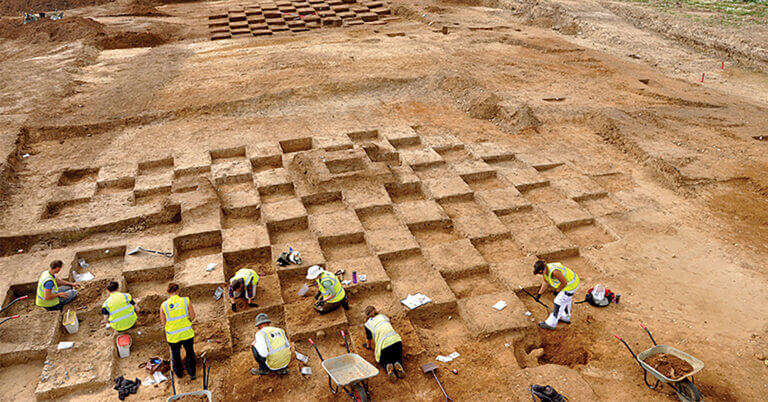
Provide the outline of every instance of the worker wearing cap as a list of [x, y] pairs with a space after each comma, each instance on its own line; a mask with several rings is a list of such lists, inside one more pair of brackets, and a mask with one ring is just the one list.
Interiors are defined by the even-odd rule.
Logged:
[[107, 290], [110, 294], [102, 306], [102, 312], [106, 323], [116, 331], [124, 331], [130, 329], [137, 322], [137, 316], [135, 307], [135, 303], [130, 294], [126, 293], [118, 292], [119, 284], [114, 281], [110, 281], [107, 286]]
[[251, 374], [256, 375], [264, 375], [272, 373], [277, 373], [283, 375], [288, 374], [288, 368], [291, 358], [290, 344], [283, 329], [278, 328], [268, 325], [272, 322], [265, 313], [259, 313], [256, 318], [256, 325], [259, 330], [255, 335], [255, 339], [251, 347], [254, 358], [259, 365], [259, 369], [251, 368]]
[[243, 268], [237, 271], [234, 276], [230, 280], [229, 290], [229, 295], [232, 311], [237, 311], [236, 302], [236, 298], [245, 298], [250, 307], [258, 307], [258, 304], [254, 303], [253, 301], [257, 284], [259, 280], [258, 274], [252, 269]]
[[[62, 269], [64, 263], [60, 260], [56, 260], [50, 263], [50, 268], [42, 273], [37, 284], [35, 304], [48, 310], [62, 310], [63, 306], [69, 303], [75, 299], [77, 295], [77, 289], [81, 285], [76, 282], [69, 282], [55, 277]], [[59, 288], [59, 284], [65, 285]]]
[[542, 275], [544, 280], [535, 298], [537, 301], [549, 286], [555, 288], [556, 295], [553, 305], [553, 311], [545, 321], [538, 323], [541, 328], [553, 330], [557, 326], [558, 322], [570, 323], [572, 303], [573, 296], [579, 285], [580, 281], [579, 276], [574, 272], [560, 263], [548, 263], [540, 260], [535, 262], [534, 267], [534, 275]]
[[167, 293], [171, 296], [161, 304], [161, 321], [164, 326], [167, 341], [171, 350], [172, 366], [174, 373], [178, 378], [183, 377], [184, 370], [184, 366], [181, 361], [181, 348], [184, 347], [186, 355], [186, 368], [192, 380], [196, 379], [196, 362], [194, 350], [194, 333], [191, 322], [195, 320], [196, 316], [194, 309], [188, 297], [179, 297], [179, 285], [175, 283], [170, 283], [167, 289]]
[[311, 280], [316, 280], [319, 290], [315, 296], [316, 302], [314, 306], [315, 310], [322, 314], [330, 312], [341, 306], [346, 310], [349, 308], [347, 297], [341, 283], [333, 273], [326, 271], [318, 265], [314, 265], [308, 268], [306, 279]]
[[398, 378], [405, 378], [405, 373], [402, 361], [402, 339], [393, 328], [388, 317], [380, 313], [372, 306], [367, 306], [365, 310], [366, 317], [368, 318], [364, 325], [366, 336], [365, 348], [370, 350], [372, 341], [375, 346], [374, 351], [375, 359], [386, 371], [391, 382]]

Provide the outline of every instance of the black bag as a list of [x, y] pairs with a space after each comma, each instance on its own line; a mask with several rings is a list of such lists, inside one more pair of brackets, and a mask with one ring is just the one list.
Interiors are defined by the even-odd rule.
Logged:
[[563, 402], [568, 400], [568, 398], [558, 393], [555, 389], [548, 385], [544, 386], [536, 385], [531, 385], [531, 394], [534, 402], [536, 401], [537, 396], [541, 402]]

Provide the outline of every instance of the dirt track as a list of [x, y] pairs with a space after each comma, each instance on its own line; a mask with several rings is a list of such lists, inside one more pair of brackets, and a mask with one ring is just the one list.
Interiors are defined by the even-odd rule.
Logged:
[[[704, 396], [716, 400], [756, 400], [766, 393], [766, 371], [766, 273], [762, 263], [768, 253], [768, 141], [768, 79], [746, 56], [723, 60], [711, 49], [693, 49], [640, 27], [646, 12], [613, 2], [426, 1], [388, 4], [399, 20], [212, 41], [208, 17], [251, 2], [153, 4], [117, 2], [66, 11], [70, 19], [21, 26], [9, 17], [2, 17], [0, 128], [2, 199], [0, 219], [0, 289], [8, 300], [33, 291], [39, 273], [53, 258], [65, 260], [64, 277], [85, 257], [97, 278], [74, 306], [83, 320], [79, 334], [70, 335], [45, 324], [61, 319], [25, 306], [13, 307], [24, 317], [0, 327], [0, 383], [25, 399], [103, 400], [117, 396], [108, 384], [118, 375], [146, 377], [138, 362], [167, 353], [156, 314], [143, 314], [136, 329], [131, 358], [92, 358], [90, 351], [110, 352], [111, 335], [97, 322], [106, 279], [119, 280], [146, 310], [157, 310], [165, 283], [177, 280], [198, 309], [196, 348], [213, 358], [212, 387], [219, 400], [332, 400], [320, 363], [305, 338], [313, 337], [326, 357], [343, 353], [338, 329], [351, 333], [353, 349], [372, 362], [372, 353], [362, 349], [362, 308], [371, 303], [390, 316], [405, 340], [407, 379], [393, 385], [380, 375], [370, 383], [376, 400], [441, 400], [437, 385], [417, 367], [456, 350], [462, 355], [438, 372], [455, 400], [527, 400], [530, 383], [550, 384], [573, 400], [675, 400], [670, 388], [652, 392], [643, 386], [640, 369], [613, 334], [622, 335], [638, 353], [651, 345], [639, 323], [646, 323], [658, 341], [695, 355], [707, 365], [695, 380]], [[545, 334], [536, 325], [547, 313], [517, 289], [538, 283], [530, 271], [537, 256], [572, 267], [583, 278], [575, 302], [598, 282], [622, 294], [621, 304], [602, 309], [576, 304], [572, 323]], [[294, 349], [310, 357], [313, 376], [303, 377], [295, 360], [287, 377], [252, 378], [253, 318], [261, 310], [290, 335]], [[349, 288], [352, 309], [318, 318], [297, 294], [305, 268], [314, 263], [368, 274], [368, 282]], [[241, 266], [255, 267], [261, 276], [258, 310], [232, 312], [209, 296]], [[282, 268], [270, 263], [290, 245], [302, 251], [305, 265]], [[430, 305], [408, 312], [397, 300], [420, 290], [434, 299]], [[140, 388], [140, 400], [164, 400], [171, 393], [168, 385]], [[176, 252], [174, 258], [125, 255], [137, 246]], [[75, 340], [79, 346], [70, 353], [54, 351], [58, 340]], [[15, 336], [33, 321], [36, 339]], [[183, 392], [200, 388], [186, 378], [178, 386]], [[500, 299], [509, 304], [501, 313], [489, 307]], [[60, 366], [79, 373], [63, 381]], [[711, 43], [728, 42], [714, 30]]]

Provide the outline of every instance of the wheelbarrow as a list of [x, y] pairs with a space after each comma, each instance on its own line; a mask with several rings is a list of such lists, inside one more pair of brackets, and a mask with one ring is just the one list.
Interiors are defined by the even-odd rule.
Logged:
[[[643, 370], [644, 381], [647, 387], [653, 390], [657, 389], [660, 383], [667, 384], [672, 387], [681, 401], [698, 401], [702, 400], [702, 395], [695, 385], [693, 376], [698, 372], [704, 368], [704, 363], [700, 360], [671, 346], [661, 345], [657, 344], [651, 333], [645, 325], [641, 323], [641, 326], [649, 336], [654, 346], [636, 355], [625, 341], [617, 335], [615, 337], [624, 344]], [[649, 357], [662, 353], [670, 355], [680, 358], [690, 364], [693, 369], [692, 371], [678, 378], [673, 379], [667, 377], [645, 362]], [[654, 385], [650, 384], [647, 377], [648, 372], [657, 379]]]
[[195, 391], [178, 394], [176, 393], [173, 369], [170, 370], [171, 380], [173, 395], [166, 401], [169, 402], [176, 401], [186, 397], [191, 397], [206, 398], [209, 402], [213, 401], [212, 393], [208, 389], [210, 367], [207, 363], [207, 358], [204, 352], [201, 356], [202, 360], [203, 379], [203, 389], [199, 391]]
[[368, 386], [368, 380], [378, 375], [379, 373], [378, 369], [360, 356], [350, 352], [346, 335], [342, 329], [341, 334], [343, 338], [347, 353], [343, 355], [324, 360], [316, 345], [311, 338], [307, 341], [312, 344], [321, 360], [321, 365], [326, 372], [329, 378], [329, 387], [332, 393], [336, 394], [341, 387], [353, 401], [362, 402], [371, 401]]
[[0, 309], [0, 313], [1, 313], [12, 306], [14, 304], [17, 302], [24, 300], [25, 300], [29, 297], [28, 295], [24, 295], [16, 298], [13, 300], [7, 305], [1, 308]]

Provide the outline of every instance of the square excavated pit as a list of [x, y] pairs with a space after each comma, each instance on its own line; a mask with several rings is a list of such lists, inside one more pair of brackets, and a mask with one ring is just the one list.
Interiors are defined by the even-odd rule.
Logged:
[[[175, 264], [175, 272], [174, 279], [184, 290], [185, 295], [196, 295], [203, 294], [208, 296], [212, 295], [215, 290], [218, 286], [225, 286], [226, 280], [224, 273], [223, 255], [219, 252], [214, 252], [213, 254], [193, 256]], [[211, 271], [207, 271], [208, 264], [216, 264]]]
[[114, 384], [113, 379], [116, 361], [115, 343], [112, 337], [94, 339], [94, 343], [85, 343], [75, 344], [74, 348], [62, 350], [51, 349], [48, 354], [47, 359], [55, 364], [44, 366], [40, 377], [48, 379], [39, 383], [35, 391], [35, 396], [38, 400], [53, 399]]
[[592, 175], [591, 178], [601, 186], [601, 187], [609, 192], [616, 192], [635, 188], [637, 185], [630, 174], [617, 172], [617, 173], [608, 174]]
[[173, 171], [167, 171], [161, 173], [137, 176], [135, 182], [133, 191], [134, 193], [134, 197], [138, 198], [156, 194], [169, 193], [171, 192], [171, 188], [174, 176]]
[[440, 178], [426, 179], [422, 181], [424, 192], [429, 198], [440, 201], [467, 200], [472, 200], [472, 189], [458, 176], [445, 176]]
[[330, 135], [326, 136], [319, 136], [313, 137], [313, 147], [317, 149], [322, 149], [329, 152], [350, 149], [353, 147], [353, 144], [349, 137], [344, 135], [335, 135], [331, 136]]
[[14, 394], [15, 400], [22, 400], [26, 399], [33, 400], [32, 396], [36, 389], [41, 378], [41, 372], [44, 365], [43, 358], [25, 362], [14, 362], [13, 365], [5, 366], [0, 371], [0, 384], [8, 384], [5, 386], [12, 386]]
[[22, 315], [18, 318], [7, 321], [0, 328], [0, 366], [6, 366], [16, 362], [35, 359], [44, 359], [46, 355], [46, 349], [58, 341], [60, 336], [61, 312], [55, 311], [46, 311], [38, 307], [36, 311]]
[[520, 211], [498, 217], [511, 230], [513, 234], [520, 231], [526, 231], [553, 224], [552, 220], [548, 217], [538, 208], [532, 208], [532, 209]]
[[514, 187], [505, 187], [505, 188], [475, 191], [475, 198], [479, 204], [489, 209], [497, 215], [505, 215], [514, 212], [530, 209], [532, 204], [521, 195], [519, 191]]
[[420, 140], [417, 132], [412, 128], [403, 124], [402, 126], [392, 126], [381, 128], [379, 131], [380, 135], [386, 139], [390, 144], [396, 148], [404, 148], [410, 146], [416, 146], [420, 144]]
[[[78, 251], [75, 255], [74, 261], [72, 263], [72, 270], [81, 273], [88, 272], [92, 273], [97, 280], [120, 277], [123, 272], [124, 261], [126, 250], [126, 246], [112, 246], [110, 247], [99, 247], [85, 251]], [[79, 263], [79, 259], [83, 259], [89, 266], [86, 268], [82, 268]], [[71, 273], [69, 279], [74, 279]]]
[[325, 214], [313, 215], [309, 215], [308, 219], [309, 223], [309, 228], [322, 244], [329, 242], [347, 242], [356, 239], [360, 239], [364, 230], [355, 212], [351, 210], [344, 210]]
[[316, 337], [318, 331], [322, 331], [326, 334], [337, 333], [341, 329], [346, 328], [348, 324], [346, 316], [342, 307], [328, 313], [322, 315], [313, 309], [314, 299], [310, 297], [303, 300], [293, 303], [285, 305], [285, 310], [286, 330], [287, 334], [292, 341], [306, 340], [309, 337]]
[[[37, 282], [31, 282], [29, 283], [20, 283], [9, 286], [5, 297], [2, 302], [2, 306], [5, 306], [1, 314], [0, 312], [0, 317], [10, 317], [16, 315], [23, 315], [40, 311], [41, 309], [35, 305]], [[27, 296], [27, 299], [17, 301], [12, 305], [8, 305], [15, 299], [23, 296]]]
[[532, 167], [523, 167], [519, 168], [504, 168], [498, 170], [499, 176], [503, 178], [508, 182], [515, 186], [520, 191], [524, 191], [539, 187], [541, 187], [549, 185], [549, 180]]
[[258, 191], [252, 187], [247, 187], [239, 190], [221, 192], [222, 210], [225, 216], [234, 218], [253, 217], [259, 218], [261, 214], [261, 200]]
[[92, 183], [97, 181], [99, 170], [100, 169], [87, 167], [89, 168], [77, 168], [64, 170], [60, 175], [57, 184], [60, 186], [69, 186], [84, 183]]
[[343, 192], [343, 199], [347, 206], [357, 211], [363, 210], [378, 209], [390, 206], [392, 202], [388, 193], [383, 185], [377, 184], [372, 184], [368, 186], [357, 186], [353, 188], [345, 189]]
[[460, 278], [446, 280], [449, 286], [458, 299], [468, 298], [488, 294], [500, 292], [506, 290], [506, 287], [488, 272], [483, 272]]
[[454, 136], [449, 134], [440, 134], [436, 135], [421, 135], [421, 141], [424, 146], [431, 148], [439, 153], [441, 153], [453, 150], [460, 150], [464, 149], [464, 144]]
[[342, 193], [339, 191], [332, 191], [328, 192], [324, 192], [305, 195], [301, 197], [303, 203], [309, 215], [317, 215], [331, 213], [346, 210], [346, 205], [342, 200]]
[[[328, 271], [332, 272], [336, 272], [342, 268], [345, 272], [341, 279], [352, 281], [353, 275], [353, 271], [357, 273], [358, 280], [357, 284], [351, 283], [344, 288], [351, 292], [364, 291], [385, 289], [390, 282], [390, 278], [386, 273], [381, 262], [378, 258], [371, 256], [366, 257], [354, 258], [329, 262], [327, 266]], [[361, 275], [366, 275], [366, 281], [364, 282], [359, 279]]]
[[266, 226], [259, 224], [244, 226], [227, 229], [222, 230], [222, 251], [224, 259], [229, 264], [235, 264], [260, 258], [270, 260], [270, 241]]
[[458, 162], [452, 164], [454, 171], [463, 179], [467, 182], [471, 182], [480, 181], [496, 177], [496, 172], [494, 168], [481, 160], [472, 159]]
[[[183, 234], [174, 238], [173, 242], [175, 253], [175, 257], [177, 262], [185, 259], [190, 256], [220, 252], [222, 239], [220, 230], [205, 231]], [[216, 251], [206, 251], [209, 249], [216, 249]]]
[[277, 168], [262, 171], [254, 174], [254, 182], [258, 190], [261, 195], [267, 195], [283, 193], [289, 193], [295, 189], [289, 171], [283, 168]]
[[101, 189], [106, 188], [130, 189], [134, 186], [135, 180], [138, 173], [138, 166], [136, 163], [128, 162], [122, 162], [101, 167], [99, 170], [97, 181], [97, 187]]
[[445, 162], [437, 152], [429, 148], [424, 149], [416, 149], [400, 150], [400, 157], [402, 162], [410, 166], [415, 170], [419, 170], [441, 165], [445, 164]]
[[295, 138], [283, 140], [278, 142], [283, 153], [292, 153], [302, 151], [306, 151], [312, 149], [312, 137], [298, 137], [300, 138]]
[[411, 253], [418, 250], [419, 246], [412, 234], [405, 226], [398, 225], [376, 230], [366, 231], [365, 236], [370, 247], [374, 254], [381, 258], [388, 258]]
[[558, 160], [554, 160], [540, 153], [519, 153], [515, 155], [517, 159], [539, 171], [543, 171], [549, 169], [555, 168], [563, 164], [563, 162]]
[[388, 227], [402, 225], [402, 224], [395, 214], [391, 205], [389, 205], [382, 207], [374, 207], [357, 210], [358, 217], [363, 227], [367, 231], [381, 229]]
[[455, 148], [440, 150], [436, 150], [443, 158], [447, 162], [453, 163], [458, 162], [469, 160], [474, 160], [474, 156], [463, 146]]
[[426, 198], [420, 186], [420, 182], [417, 180], [415, 181], [410, 181], [406, 183], [389, 183], [385, 185], [385, 187], [393, 203], [399, 203], [408, 201], [421, 200]]
[[194, 346], [195, 352], [198, 356], [204, 353], [211, 360], [231, 358], [233, 349], [231, 334], [228, 321], [223, 312], [214, 319], [200, 320], [200, 317], [196, 320], [194, 325], [195, 337]]
[[131, 295], [136, 304], [138, 319], [136, 326], [147, 326], [160, 325], [160, 316], [159, 312], [162, 304], [168, 297], [166, 292], [168, 284], [173, 278], [172, 274], [168, 277], [150, 281], [144, 281], [128, 283], [127, 290]]
[[214, 163], [211, 168], [211, 174], [217, 186], [218, 185], [242, 183], [252, 181], [252, 168], [248, 160], [238, 157], [237, 159], [225, 161], [218, 163], [214, 159]]
[[394, 295], [397, 300], [401, 300], [405, 298], [410, 294], [422, 293], [430, 298], [432, 302], [409, 311], [406, 307], [408, 318], [421, 317], [446, 313], [454, 310], [456, 306], [456, 298], [441, 275], [437, 272], [431, 269], [422, 269], [420, 272], [409, 275], [404, 275], [392, 280], [392, 290]]
[[422, 249], [425, 258], [429, 263], [433, 267], [442, 274], [445, 278], [454, 278], [469, 275], [473, 273], [482, 272], [487, 270], [488, 264], [467, 238]]
[[309, 267], [313, 265], [318, 265], [325, 266], [326, 260], [319, 243], [310, 236], [307, 236], [304, 240], [286, 243], [272, 245], [272, 261], [275, 262], [281, 252], [288, 252], [290, 247], [299, 252], [303, 262], [299, 265], [290, 264], [284, 267], [275, 264], [276, 269], [281, 278], [285, 276], [298, 275], [304, 275]]
[[598, 222], [594, 222], [593, 224], [579, 226], [566, 229], [563, 230], [566, 236], [578, 246], [584, 248], [601, 245], [618, 240], [619, 239], [611, 234]]
[[510, 145], [491, 142], [481, 142], [467, 145], [467, 149], [477, 158], [484, 160], [486, 162], [495, 162], [515, 159], [515, 153]]
[[454, 228], [452, 222], [449, 222], [442, 225], [425, 228], [412, 229], [410, 230], [417, 242], [422, 248], [429, 247], [457, 240], [461, 239], [461, 237]]
[[337, 240], [320, 240], [319, 242], [326, 260], [327, 262], [342, 260], [352, 258], [366, 257], [371, 255], [371, 252], [362, 233], [361, 234]]
[[401, 203], [395, 205], [394, 209], [402, 222], [407, 225], [409, 229], [425, 229], [438, 226], [444, 226], [450, 223], [450, 219], [441, 206], [433, 200], [418, 200], [416, 201], [408, 201]]
[[559, 190], [567, 197], [576, 201], [580, 201], [588, 199], [592, 199], [604, 197], [607, 195], [607, 191], [600, 186], [597, 182], [586, 176], [582, 175], [578, 176], [560, 179], [551, 181], [551, 185]]
[[517, 244], [520, 244], [524, 251], [536, 255], [541, 258], [560, 258], [578, 255], [579, 251], [577, 246], [569, 239], [554, 225], [547, 225], [538, 228], [515, 232], [513, 230], [513, 235]]
[[271, 234], [275, 232], [307, 229], [308, 225], [307, 212], [304, 206], [299, 199], [295, 198], [262, 205], [262, 218]]
[[[391, 319], [395, 317], [404, 317], [407, 309], [394, 295], [391, 291], [385, 290], [365, 290], [349, 294], [349, 301], [350, 309], [345, 312], [350, 325], [355, 326], [362, 326], [367, 320], [364, 311], [368, 305], [374, 306], [378, 312], [387, 316]], [[362, 328], [358, 327], [363, 332]]]
[[156, 159], [142, 161], [138, 163], [138, 171], [139, 175], [153, 175], [166, 173], [173, 170], [174, 162], [173, 157], [169, 155], [165, 155]]
[[506, 289], [517, 292], [521, 286], [526, 289], [533, 287], [538, 287], [542, 281], [541, 277], [533, 274], [533, 265], [539, 258], [535, 256], [522, 257], [511, 259], [498, 263], [491, 264], [489, 270], [491, 275], [495, 280], [504, 285]]
[[557, 201], [537, 205], [555, 224], [558, 228], [563, 229], [573, 228], [579, 226], [593, 224], [594, 218], [575, 201], [570, 199], [565, 199]]
[[[255, 317], [261, 312], [265, 312], [257, 309], [250, 309], [243, 312], [237, 312], [228, 316], [233, 349], [234, 353], [245, 351], [250, 353], [251, 345], [255, 339], [255, 335], [258, 329], [255, 325]], [[285, 328], [285, 319], [282, 307], [272, 312], [266, 312], [271, 321], [271, 325], [280, 328]], [[253, 357], [249, 357], [253, 362]]]
[[[161, 255], [145, 251], [140, 251], [131, 255], [126, 254], [123, 263], [122, 271], [123, 275], [128, 282], [147, 281], [172, 277], [173, 273], [174, 258]], [[144, 237], [132, 240], [127, 245], [127, 250], [131, 251], [139, 247], [150, 250], [162, 252], [168, 252], [173, 253], [174, 249], [172, 235], [162, 235], [164, 236]]]
[[606, 197], [591, 199], [587, 199], [579, 201], [579, 205], [590, 213], [593, 217], [601, 217], [609, 215], [620, 214], [625, 212], [628, 210], [617, 202], [611, 194]]
[[538, 204], [551, 202], [566, 199], [565, 195], [557, 189], [549, 185], [544, 186], [531, 188], [525, 190], [521, 190], [522, 195], [533, 204]]
[[282, 151], [276, 142], [262, 142], [253, 144], [246, 145], [246, 155], [251, 163], [253, 172], [257, 173], [266, 170], [274, 169], [282, 167]]
[[563, 164], [558, 166], [541, 171], [541, 174], [546, 177], [551, 181], [555, 181], [569, 178], [573, 178], [577, 176], [583, 176], [579, 171], [569, 164]]
[[178, 154], [174, 155], [174, 175], [176, 178], [184, 176], [200, 175], [211, 171], [212, 160], [209, 152], [198, 150], [189, 150], [186, 152], [182, 152]]
[[506, 237], [493, 239], [489, 239], [478, 241], [474, 241], [473, 244], [487, 262], [492, 264], [495, 263], [499, 263], [513, 259], [522, 257], [525, 255], [520, 248], [514, 241], [510, 235]]
[[510, 236], [509, 230], [499, 219], [496, 215], [490, 212], [486, 212], [481, 214], [461, 216], [454, 218], [453, 220], [456, 231], [473, 242], [505, 238]]
[[482, 178], [464, 178], [464, 180], [470, 187], [474, 192], [486, 190], [502, 189], [507, 188], [514, 188], [511, 184], [500, 178], [496, 174], [496, 172], [494, 172], [493, 176]]
[[[533, 325], [532, 320], [524, 314], [527, 309], [513, 291], [504, 291], [458, 300], [458, 311], [471, 333], [478, 337], [488, 336], [501, 332], [521, 331]], [[501, 312], [491, 307], [500, 300], [506, 301], [507, 305]]]

